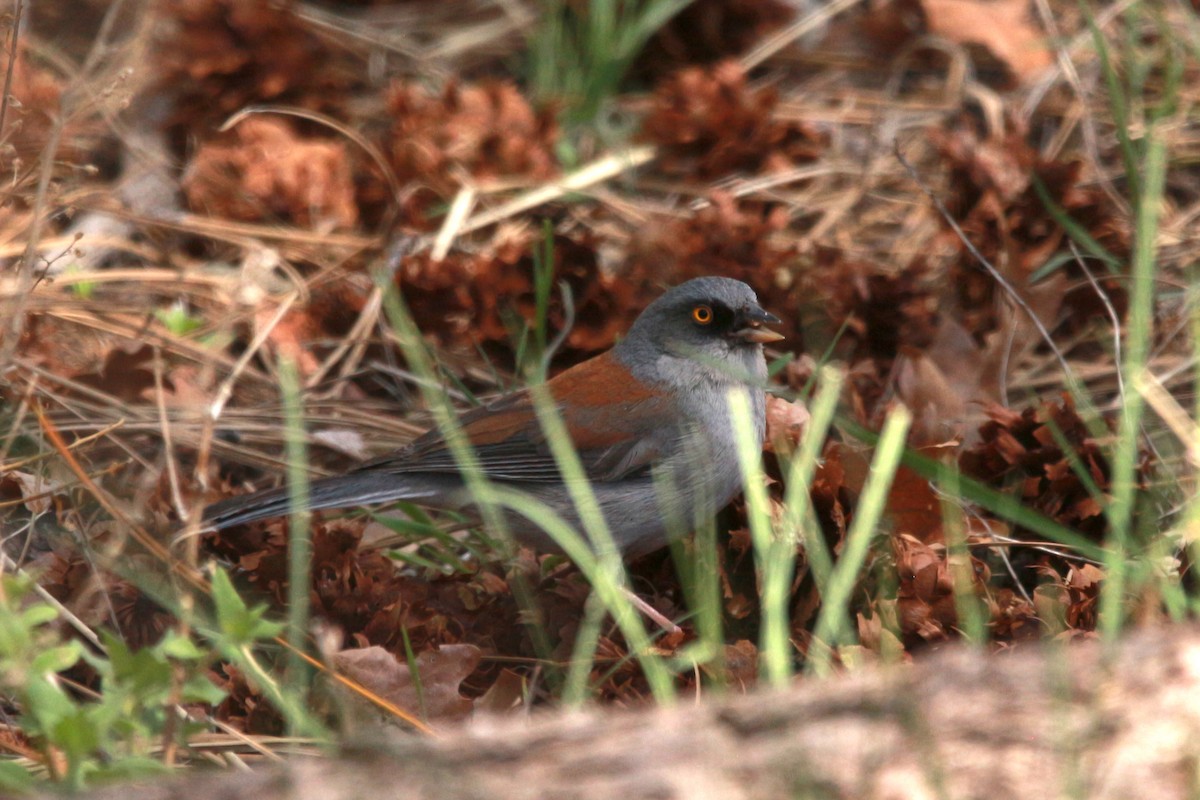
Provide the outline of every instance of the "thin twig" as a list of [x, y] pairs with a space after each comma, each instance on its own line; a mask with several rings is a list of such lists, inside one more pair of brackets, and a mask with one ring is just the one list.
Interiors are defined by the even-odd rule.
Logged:
[[459, 234], [466, 234], [491, 225], [559, 198], [569, 193], [579, 191], [649, 162], [657, 156], [657, 149], [651, 146], [644, 145], [634, 147], [604, 156], [555, 182], [536, 187], [495, 208], [483, 212], [466, 221], [459, 230]]
[[225, 121], [220, 127], [219, 131], [227, 131], [248, 116], [258, 114], [275, 114], [305, 119], [325, 126], [339, 133], [354, 143], [369, 156], [383, 175], [388, 184], [394, 203], [399, 203], [402, 193], [399, 180], [388, 161], [380, 151], [371, 141], [354, 129], [327, 115], [304, 108], [283, 106], [256, 105], [247, 107], [239, 111]]
[[176, 461], [172, 434], [166, 406], [163, 377], [164, 367], [161, 348], [153, 347], [153, 359], [155, 390], [155, 400], [159, 418], [160, 428], [163, 444], [164, 461], [171, 493], [172, 502], [180, 519], [184, 520], [188, 519], [187, 509], [183, 500]]
[[220, 418], [226, 404], [232, 395], [234, 387], [240, 375], [294, 304], [298, 295], [292, 292], [282, 300], [272, 317], [258, 332], [250, 345], [237, 361], [227, 377], [218, 389], [215, 398], [209, 407], [209, 414], [214, 421]]
[[921, 178], [911, 163], [906, 159], [901, 150], [899, 140], [893, 142], [895, 156], [921, 190], [931, 201], [939, 213], [965, 246], [968, 251], [1010, 298], [1016, 304], [1025, 312], [1055, 356], [1071, 385], [1077, 387], [1078, 383], [1064, 355], [1054, 341], [1049, 331], [1029, 304], [1003, 275], [990, 262], [967, 237], [961, 227], [949, 212], [941, 200]]
[[11, 38], [3, 90], [3, 94], [0, 98], [0, 135], [4, 131], [16, 63], [21, 19], [23, 15], [23, 0], [14, 0], [13, 23], [11, 30]]
[[[1119, 317], [1107, 294], [1099, 284], [1094, 275], [1087, 265], [1074, 240], [1069, 239], [1068, 244], [1077, 264], [1083, 272], [1093, 289], [1104, 306], [1112, 324], [1114, 333], [1113, 338], [1114, 360], [1118, 365], [1122, 363], [1121, 344], [1121, 329]], [[1118, 367], [1115, 372], [1121, 404], [1124, 405], [1125, 387], [1121, 371]]]
[[746, 70], [752, 69], [810, 31], [853, 6], [859, 4], [863, 0], [833, 0], [801, 18], [791, 25], [774, 34], [741, 58], [741, 63]]
[[[42, 228], [49, 218], [46, 209], [49, 199], [49, 188], [57, 161], [56, 157], [67, 122], [77, 109], [73, 108], [84, 81], [110, 47], [108, 40], [117, 19], [123, 10], [127, 0], [114, 0], [105, 13], [100, 28], [76, 80], [60, 96], [59, 113], [54, 116], [49, 135], [40, 155], [38, 180], [31, 211], [31, 218], [24, 251], [18, 266], [17, 290], [11, 305], [4, 312], [9, 319], [7, 339], [0, 350], [0, 369], [7, 369], [21, 340], [25, 325], [29, 302], [34, 286], [34, 274]], [[88, 93], [79, 107], [83, 107], [94, 98]]]

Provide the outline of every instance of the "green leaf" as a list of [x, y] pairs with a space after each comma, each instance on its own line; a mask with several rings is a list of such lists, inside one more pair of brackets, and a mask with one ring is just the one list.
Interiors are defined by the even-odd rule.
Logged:
[[96, 782], [103, 781], [129, 780], [159, 776], [170, 773], [170, 769], [159, 761], [143, 756], [134, 755], [120, 758], [111, 763], [95, 770], [92, 776]]
[[222, 569], [215, 568], [211, 584], [212, 596], [215, 604], [219, 623], [224, 626], [228, 620], [237, 618], [247, 613], [247, 608], [244, 602], [233, 586], [226, 572]]
[[58, 611], [48, 604], [39, 603], [31, 606], [23, 611], [20, 616], [21, 621], [26, 627], [31, 629], [48, 623], [54, 620], [58, 617]]
[[82, 644], [77, 641], [72, 641], [55, 647], [48, 648], [35, 656], [30, 666], [31, 671], [36, 674], [47, 674], [61, 672], [75, 665], [79, 660], [83, 652]]
[[204, 675], [195, 675], [188, 679], [181, 688], [183, 702], [198, 702], [216, 705], [223, 701], [227, 697], [227, 692], [215, 684]]
[[77, 710], [75, 704], [55, 682], [42, 675], [31, 675], [25, 689], [27, 704], [26, 712], [36, 724], [38, 732], [47, 733], [53, 730], [62, 719], [71, 715]]
[[167, 657], [183, 661], [198, 661], [204, 659], [207, 655], [206, 651], [202, 650], [193, 640], [180, 634], [177, 630], [170, 630], [157, 645], [156, 649]]
[[168, 309], [155, 309], [155, 317], [173, 334], [177, 336], [183, 336], [196, 330], [204, 325], [203, 318], [190, 315], [182, 303], [176, 303]]
[[8, 594], [7, 601], [0, 605], [0, 656], [17, 658], [23, 662], [27, 659], [30, 651], [35, 649], [34, 634], [38, 628], [56, 619], [58, 615], [56, 610], [47, 604], [39, 603], [14, 613], [12, 604], [26, 593], [26, 587], [15, 581], [5, 581], [5, 590]]
[[26, 769], [17, 764], [10, 761], [0, 761], [0, 791], [6, 795], [19, 794], [17, 795], [31, 794], [35, 785], [34, 779]]
[[227, 575], [222, 569], [216, 569], [212, 581], [212, 594], [216, 607], [218, 624], [222, 635], [227, 640], [224, 644], [234, 647], [252, 643], [259, 640], [272, 638], [280, 634], [285, 626], [264, 619], [267, 609], [265, 603], [250, 609], [238, 594]]
[[69, 757], [78, 759], [98, 749], [102, 738], [99, 729], [92, 717], [82, 709], [76, 708], [73, 713], [62, 718], [48, 731], [48, 737], [57, 745], [66, 751]]

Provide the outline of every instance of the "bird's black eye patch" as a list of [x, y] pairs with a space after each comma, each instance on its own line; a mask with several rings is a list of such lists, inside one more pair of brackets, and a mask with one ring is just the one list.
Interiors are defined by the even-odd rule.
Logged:
[[684, 309], [692, 324], [702, 330], [718, 332], [733, 324], [733, 313], [724, 302], [713, 300], [690, 302]]
[[714, 300], [694, 302], [685, 307], [689, 318], [697, 328], [716, 331], [727, 327], [732, 323], [733, 314], [725, 304]]

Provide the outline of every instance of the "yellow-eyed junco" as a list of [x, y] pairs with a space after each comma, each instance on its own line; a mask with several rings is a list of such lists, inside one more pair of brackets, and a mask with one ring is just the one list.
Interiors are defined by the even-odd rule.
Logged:
[[[643, 311], [622, 341], [605, 353], [570, 368], [548, 382], [547, 387], [566, 426], [616, 543], [628, 557], [646, 553], [666, 545], [669, 533], [685, 533], [700, 516], [712, 516], [737, 493], [742, 483], [727, 401], [728, 389], [741, 385], [748, 389], [756, 434], [760, 443], [764, 434], [764, 385], [767, 373], [762, 344], [784, 338], [764, 325], [781, 321], [761, 307], [751, 287], [727, 277], [695, 278], [666, 292]], [[544, 502], [577, 527], [580, 521], [526, 391], [520, 391], [462, 414], [459, 421], [488, 480], [520, 490]], [[434, 428], [398, 451], [365, 463], [347, 474], [314, 481], [309, 488], [311, 510], [406, 500], [436, 508], [462, 509], [472, 505], [462, 476], [442, 434]], [[203, 528], [219, 529], [287, 513], [291, 504], [286, 487], [226, 499], [205, 508]], [[557, 549], [547, 534], [519, 513], [507, 513], [511, 533], [521, 542], [542, 549]]]

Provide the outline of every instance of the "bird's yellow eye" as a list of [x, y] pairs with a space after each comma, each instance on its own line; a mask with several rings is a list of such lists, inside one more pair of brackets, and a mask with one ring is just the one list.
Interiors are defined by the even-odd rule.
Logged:
[[710, 324], [713, 319], [713, 311], [711, 307], [707, 305], [698, 305], [692, 309], [692, 317], [695, 322], [704, 325]]

